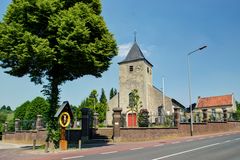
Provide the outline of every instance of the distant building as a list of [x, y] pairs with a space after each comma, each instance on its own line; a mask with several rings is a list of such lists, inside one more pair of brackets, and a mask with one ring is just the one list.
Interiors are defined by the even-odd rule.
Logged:
[[207, 109], [208, 112], [211, 117], [212, 115], [212, 118], [216, 118], [218, 115], [219, 114], [223, 113], [224, 108], [225, 109], [229, 112], [227, 113], [232, 113], [236, 111], [236, 103], [233, 94], [229, 94], [227, 95], [218, 96], [204, 97], [198, 97], [198, 100], [196, 108], [195, 107], [194, 112], [202, 112], [203, 109]]
[[[145, 58], [137, 43], [135, 41], [134, 43], [125, 59], [119, 63], [119, 93], [108, 102], [109, 110], [107, 114], [107, 124], [112, 126], [112, 108], [119, 107], [123, 108], [122, 113], [125, 118], [125, 126], [136, 126], [136, 113], [130, 113], [127, 108], [129, 105], [129, 94], [132, 90], [137, 89], [140, 97], [140, 101], [142, 102], [142, 109], [147, 109], [150, 115], [150, 122], [154, 123], [159, 121], [161, 115], [172, 115], [174, 107], [184, 107], [181, 105], [179, 106], [180, 103], [175, 100], [174, 101], [169, 97], [165, 95], [163, 99], [163, 92], [154, 86], [152, 82], [152, 69], [153, 65]], [[164, 98], [164, 103], [162, 102]]]

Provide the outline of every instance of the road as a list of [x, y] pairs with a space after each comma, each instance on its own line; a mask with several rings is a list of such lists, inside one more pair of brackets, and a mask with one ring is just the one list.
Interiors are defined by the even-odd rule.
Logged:
[[135, 146], [135, 148], [127, 147], [127, 145], [125, 149], [121, 148], [114, 148], [111, 150], [102, 151], [101, 153], [86, 155], [83, 154], [70, 157], [65, 157], [61, 160], [240, 160], [240, 133], [237, 134], [227, 134], [196, 138], [192, 138], [174, 141], [167, 143], [151, 143], [153, 144], [148, 143], [144, 145]]
[[57, 151], [53, 153], [46, 153], [42, 150], [32, 151], [30, 147], [25, 147], [12, 145], [8, 145], [0, 143], [0, 160], [4, 160], [8, 159], [15, 160], [240, 160], [240, 132], [235, 132], [229, 133], [214, 134], [198, 136], [188, 137], [183, 137], [175, 139], [169, 139], [147, 142], [124, 143], [103, 145], [98, 146], [94, 145], [94, 146], [79, 150], [71, 150], [63, 152]]

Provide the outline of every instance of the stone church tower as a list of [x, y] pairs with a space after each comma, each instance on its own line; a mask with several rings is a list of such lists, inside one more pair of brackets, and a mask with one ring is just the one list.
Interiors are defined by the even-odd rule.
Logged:
[[[137, 89], [140, 97], [140, 101], [142, 102], [142, 109], [146, 109], [149, 111], [150, 119], [150, 123], [155, 123], [158, 119], [160, 115], [167, 114], [172, 114], [174, 105], [171, 98], [166, 96], [165, 95], [163, 99], [163, 94], [160, 90], [153, 86], [152, 79], [152, 70], [153, 66], [144, 56], [136, 41], [135, 41], [128, 54], [124, 60], [118, 63], [119, 65], [119, 93], [108, 102], [109, 110], [107, 114], [107, 124], [112, 126], [112, 109], [116, 107], [122, 107], [122, 113], [125, 119], [124, 126], [136, 126], [136, 113], [133, 114], [129, 112], [127, 108], [129, 105], [129, 94], [132, 90]], [[164, 98], [165, 103], [162, 102]], [[162, 105], [165, 104], [165, 106]]]

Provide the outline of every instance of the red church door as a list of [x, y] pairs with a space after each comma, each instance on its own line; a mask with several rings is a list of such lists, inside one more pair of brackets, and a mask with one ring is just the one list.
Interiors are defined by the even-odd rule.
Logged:
[[136, 118], [136, 113], [131, 114], [133, 113], [129, 113], [128, 116], [128, 127], [136, 127], [137, 126], [136, 124], [137, 116]]

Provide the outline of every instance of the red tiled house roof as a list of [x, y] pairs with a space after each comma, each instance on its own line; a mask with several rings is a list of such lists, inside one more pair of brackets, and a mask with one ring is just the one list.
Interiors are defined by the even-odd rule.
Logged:
[[198, 101], [197, 108], [204, 108], [219, 107], [233, 106], [233, 96], [232, 94], [230, 95], [217, 96], [207, 97], [199, 98]]

